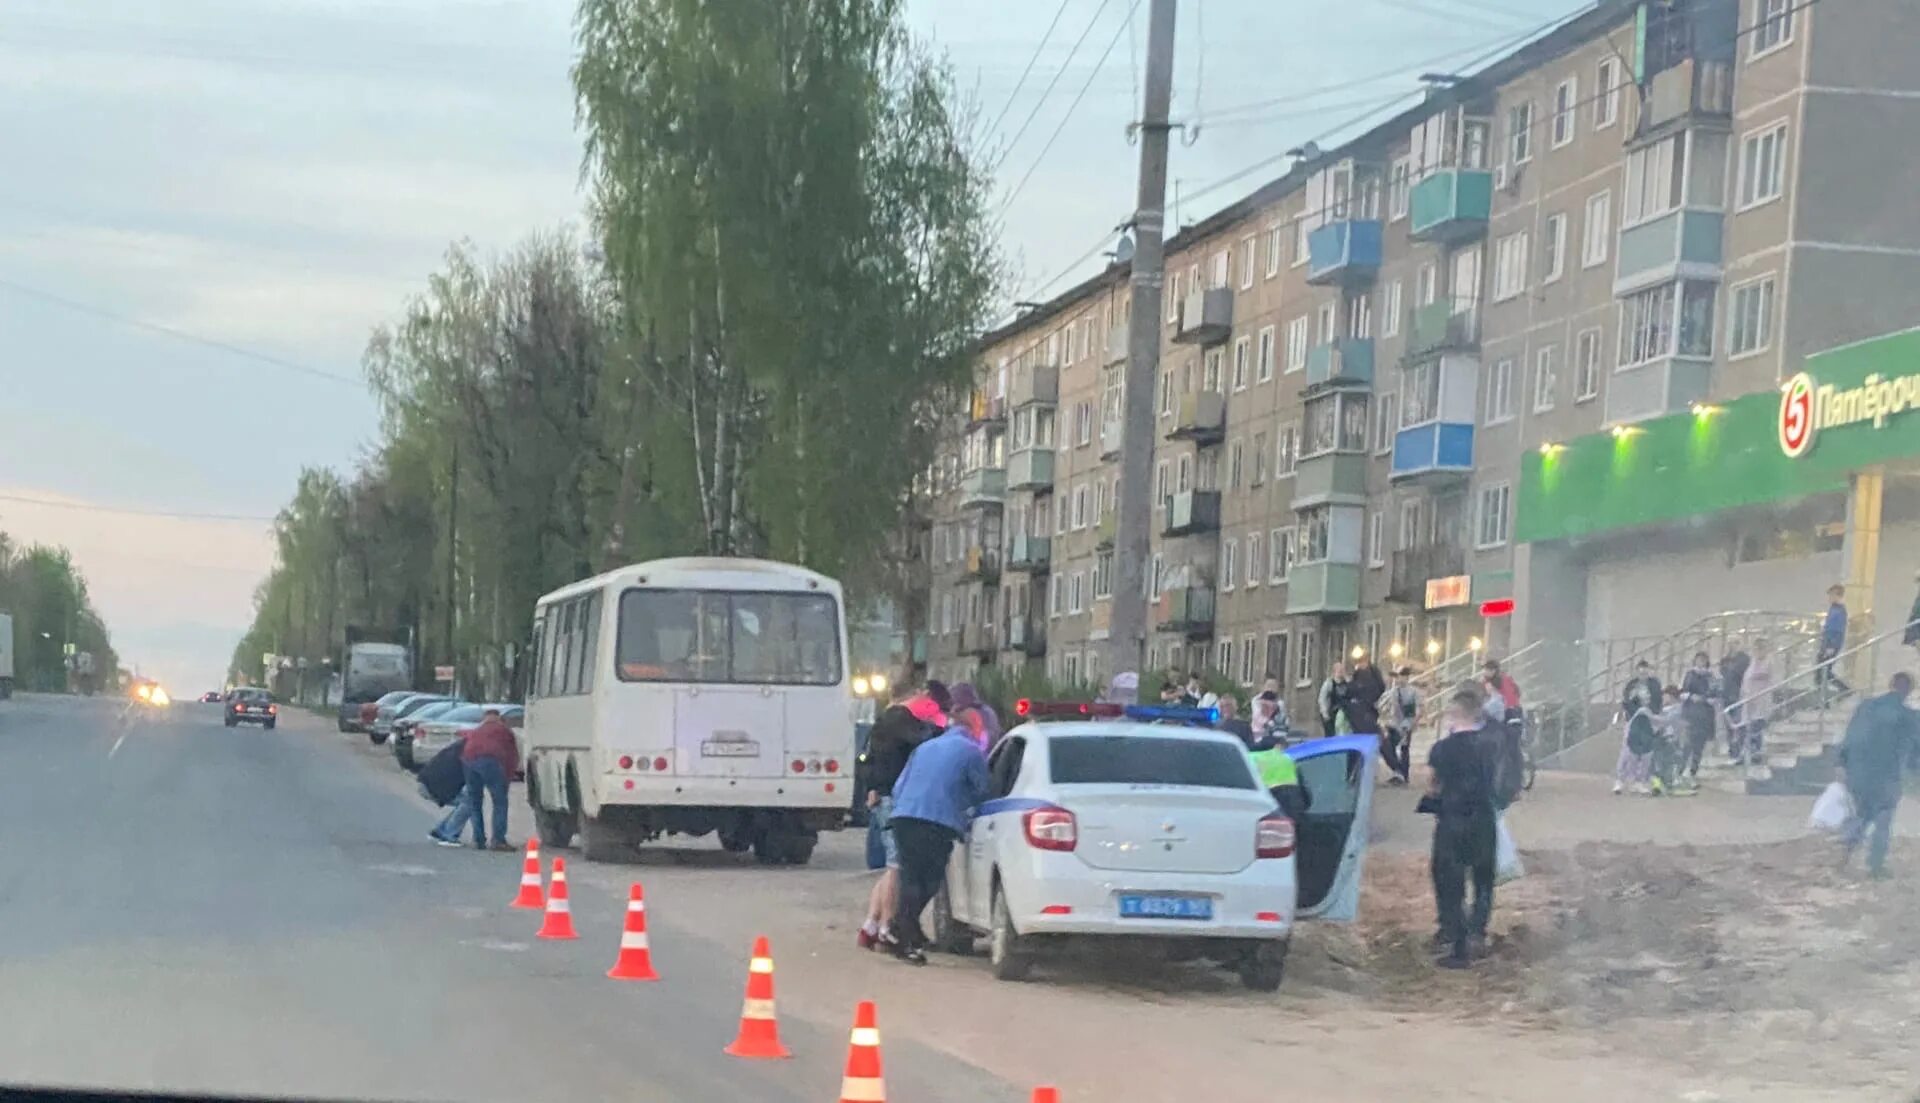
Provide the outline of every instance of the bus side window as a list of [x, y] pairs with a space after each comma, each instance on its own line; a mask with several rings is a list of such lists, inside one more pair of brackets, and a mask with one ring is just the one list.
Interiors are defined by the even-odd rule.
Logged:
[[540, 696], [540, 688], [538, 676], [541, 658], [544, 654], [543, 637], [546, 621], [544, 616], [535, 619], [525, 654], [522, 658], [522, 665], [525, 672], [525, 693], [528, 698]]

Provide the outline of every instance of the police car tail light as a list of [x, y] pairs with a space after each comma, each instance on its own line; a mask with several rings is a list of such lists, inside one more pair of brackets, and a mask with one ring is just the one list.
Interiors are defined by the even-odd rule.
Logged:
[[1029, 844], [1036, 849], [1069, 852], [1077, 847], [1077, 821], [1072, 812], [1056, 807], [1043, 807], [1027, 811], [1023, 818], [1025, 836]]
[[1292, 855], [1295, 849], [1296, 835], [1294, 822], [1285, 815], [1275, 814], [1264, 818], [1258, 822], [1256, 833], [1256, 857], [1261, 859], [1272, 858], [1284, 858]]
[[1040, 701], [1023, 698], [1015, 701], [1015, 712], [1019, 717], [1035, 719], [1076, 719], [1115, 718], [1123, 715], [1123, 707], [1118, 704], [1098, 702]]

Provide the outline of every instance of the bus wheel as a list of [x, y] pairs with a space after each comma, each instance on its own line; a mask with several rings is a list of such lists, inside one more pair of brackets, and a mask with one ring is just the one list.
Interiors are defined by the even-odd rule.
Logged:
[[578, 818], [578, 831], [583, 858], [595, 862], [612, 862], [633, 856], [634, 848], [629, 835], [604, 819], [580, 814]]
[[543, 847], [559, 849], [570, 845], [578, 825], [577, 815], [570, 810], [562, 811], [549, 810], [542, 805], [538, 791], [537, 774], [530, 768], [527, 772], [527, 798], [533, 817], [536, 832]]
[[722, 829], [716, 833], [720, 844], [725, 851], [731, 853], [742, 853], [752, 847], [754, 840], [751, 834], [743, 830]]

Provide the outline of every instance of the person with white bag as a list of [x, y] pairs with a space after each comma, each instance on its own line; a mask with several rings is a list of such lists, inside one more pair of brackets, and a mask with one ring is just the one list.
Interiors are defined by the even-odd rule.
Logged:
[[1913, 689], [1913, 677], [1902, 671], [1892, 676], [1889, 692], [1861, 703], [1851, 718], [1838, 753], [1838, 779], [1844, 783], [1854, 811], [1842, 833], [1841, 867], [1845, 869], [1862, 841], [1868, 841], [1867, 869], [1871, 878], [1886, 878], [1885, 860], [1889, 846], [1892, 820], [1902, 793], [1902, 776], [1920, 741], [1920, 718], [1905, 704]]

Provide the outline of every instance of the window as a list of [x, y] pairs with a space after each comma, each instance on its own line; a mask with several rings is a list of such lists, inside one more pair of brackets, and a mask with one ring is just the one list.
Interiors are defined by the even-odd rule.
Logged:
[[1259, 531], [1248, 533], [1246, 551], [1246, 586], [1255, 587], [1260, 585], [1262, 576], [1267, 566], [1265, 546], [1265, 534]]
[[1208, 284], [1209, 289], [1224, 288], [1228, 286], [1230, 263], [1229, 250], [1223, 249], [1213, 254], [1211, 260]]
[[1303, 210], [1293, 221], [1295, 241], [1290, 266], [1297, 267], [1305, 264], [1309, 258], [1309, 238], [1311, 230], [1311, 212]]
[[1610, 57], [1600, 61], [1597, 72], [1597, 84], [1594, 103], [1594, 129], [1604, 129], [1610, 127], [1618, 121], [1619, 115], [1621, 87], [1619, 59]]
[[1167, 285], [1168, 290], [1167, 311], [1166, 321], [1170, 324], [1177, 324], [1180, 316], [1182, 297], [1182, 286], [1180, 273], [1174, 272], [1169, 279]]
[[1238, 286], [1242, 291], [1253, 288], [1256, 260], [1257, 238], [1250, 235], [1242, 240], [1239, 247], [1238, 264], [1239, 273]]
[[1071, 526], [1074, 531], [1084, 530], [1088, 524], [1088, 486], [1083, 482], [1073, 488], [1071, 503], [1072, 513]]
[[1526, 285], [1527, 254], [1529, 247], [1529, 233], [1522, 231], [1501, 238], [1496, 246], [1493, 286], [1493, 300], [1497, 302], [1513, 299], [1521, 294]]
[[1239, 546], [1236, 538], [1227, 538], [1222, 541], [1220, 549], [1219, 562], [1220, 588], [1224, 591], [1234, 590], [1237, 580], [1237, 555]]
[[1564, 274], [1567, 240], [1567, 216], [1563, 213], [1557, 213], [1547, 217], [1543, 242], [1543, 259], [1545, 270], [1542, 282], [1551, 283], [1560, 280]]
[[1509, 160], [1512, 165], [1522, 165], [1530, 161], [1532, 156], [1531, 133], [1533, 122], [1533, 105], [1529, 102], [1509, 107], [1507, 119], [1508, 123]]
[[1077, 446], [1086, 446], [1091, 442], [1092, 432], [1092, 403], [1083, 401], [1075, 407], [1075, 437]]
[[1159, 380], [1159, 415], [1164, 418], [1171, 415], [1173, 390], [1171, 372], [1162, 369]]
[[1376, 413], [1373, 448], [1377, 455], [1386, 455], [1391, 453], [1396, 432], [1398, 428], [1398, 394], [1388, 393], [1377, 396], [1375, 400]]
[[1769, 276], [1736, 286], [1731, 291], [1732, 298], [1728, 353], [1731, 358], [1763, 351], [1770, 345], [1772, 318], [1776, 284], [1774, 275]]
[[1286, 371], [1290, 373], [1304, 370], [1310, 338], [1310, 320], [1306, 317], [1292, 319], [1287, 325], [1286, 338]]
[[1112, 578], [1114, 554], [1110, 551], [1097, 553], [1092, 573], [1092, 595], [1095, 600], [1110, 598], [1112, 593]]
[[1576, 372], [1576, 402], [1585, 402], [1597, 397], [1599, 392], [1601, 331], [1598, 327], [1581, 331], [1576, 338], [1575, 368]]
[[1232, 380], [1232, 389], [1236, 392], [1245, 390], [1249, 384], [1252, 341], [1246, 337], [1241, 337], [1235, 341], [1233, 349]]
[[1664, 284], [1635, 294], [1621, 301], [1621, 326], [1618, 367], [1627, 368], [1672, 355], [1706, 358], [1712, 356], [1713, 314], [1715, 284], [1703, 281], [1683, 281], [1678, 284]]
[[1489, 426], [1505, 422], [1514, 416], [1513, 390], [1513, 375], [1514, 363], [1512, 359], [1501, 359], [1494, 364], [1488, 376], [1485, 424]]
[[1263, 383], [1271, 380], [1274, 376], [1276, 345], [1276, 330], [1274, 326], [1267, 326], [1259, 330], [1257, 340], [1256, 371], [1258, 381]]
[[1367, 535], [1367, 551], [1369, 568], [1383, 568], [1386, 561], [1384, 541], [1384, 510], [1375, 509], [1369, 512]]
[[1576, 130], [1576, 114], [1578, 101], [1577, 78], [1570, 77], [1556, 85], [1554, 93], [1554, 110], [1551, 133], [1551, 147], [1557, 149], [1571, 142]]
[[1611, 230], [1611, 191], [1603, 191], [1587, 199], [1585, 223], [1583, 230], [1583, 266], [1589, 268], [1603, 264], [1609, 258]]
[[1217, 348], [1207, 349], [1203, 356], [1203, 373], [1202, 390], [1208, 392], [1221, 392], [1222, 374], [1222, 365], [1224, 357], [1224, 350]]
[[1337, 328], [1337, 302], [1328, 302], [1321, 305], [1318, 310], [1318, 331], [1320, 343], [1324, 344], [1332, 342], [1338, 335]]
[[1753, 37], [1751, 56], [1757, 58], [1779, 49], [1790, 43], [1792, 37], [1796, 0], [1754, 0], [1755, 16], [1752, 29]]
[[1298, 427], [1289, 425], [1276, 429], [1275, 464], [1275, 478], [1282, 478], [1292, 475], [1296, 467], [1298, 455]]
[[1681, 201], [1685, 156], [1680, 134], [1629, 153], [1627, 158], [1625, 197], [1621, 221], [1623, 228], [1657, 217], [1677, 207]]
[[1264, 431], [1257, 431], [1253, 437], [1253, 445], [1249, 478], [1249, 484], [1254, 487], [1260, 487], [1265, 482], [1268, 460], [1268, 434]]
[[1365, 623], [1363, 636], [1366, 653], [1377, 662], [1380, 651], [1380, 621], [1372, 620]]
[[1230, 676], [1233, 657], [1233, 640], [1229, 637], [1218, 641], [1215, 647], [1214, 670], [1223, 676]]
[[1287, 676], [1287, 667], [1286, 663], [1289, 637], [1286, 632], [1270, 632], [1266, 635], [1263, 674], [1265, 678], [1281, 680]]
[[1372, 311], [1371, 300], [1365, 293], [1358, 293], [1347, 296], [1348, 316], [1348, 336], [1357, 339], [1367, 339], [1372, 337]]
[[1364, 394], [1333, 393], [1315, 396], [1307, 401], [1305, 415], [1305, 439], [1302, 444], [1302, 456], [1312, 457], [1336, 451], [1354, 453], [1364, 452], [1368, 445], [1370, 426], [1367, 407], [1368, 396]]
[[1150, 598], [1164, 592], [1165, 570], [1165, 565], [1163, 557], [1160, 553], [1156, 553], [1152, 556], [1148, 579], [1149, 585], [1148, 594]]
[[1420, 519], [1421, 503], [1419, 499], [1402, 499], [1400, 506], [1399, 522], [1396, 532], [1395, 551], [1409, 551], [1421, 546]]
[[1426, 306], [1435, 303], [1437, 295], [1437, 267], [1430, 263], [1421, 266], [1416, 275], [1416, 306]]
[[1479, 495], [1479, 508], [1477, 546], [1482, 549], [1500, 546], [1507, 542], [1509, 534], [1510, 484], [1501, 483], [1481, 488]]
[[1301, 630], [1296, 635], [1296, 645], [1295, 650], [1296, 660], [1295, 677], [1297, 686], [1307, 686], [1312, 684], [1314, 660], [1315, 638], [1310, 630]]
[[1269, 535], [1269, 554], [1270, 560], [1269, 581], [1276, 584], [1285, 582], [1289, 575], [1295, 552], [1295, 530], [1291, 527], [1272, 529]]
[[1084, 590], [1086, 578], [1086, 571], [1074, 571], [1070, 577], [1069, 612], [1073, 614], [1079, 614], [1085, 611], [1085, 597]]
[[1398, 221], [1407, 217], [1410, 209], [1411, 175], [1411, 156], [1402, 156], [1393, 160], [1390, 167], [1389, 186], [1389, 221]]
[[1537, 413], [1551, 411], [1556, 404], [1557, 388], [1556, 347], [1550, 345], [1536, 351], [1535, 381], [1533, 410]]
[[1270, 279], [1277, 275], [1280, 269], [1280, 260], [1284, 246], [1284, 224], [1274, 224], [1266, 230], [1266, 252], [1265, 277]]
[[1393, 642], [1401, 647], [1404, 652], [1410, 651], [1412, 644], [1415, 625], [1415, 618], [1411, 616], [1399, 616], [1394, 619]]
[[1156, 508], [1160, 507], [1169, 494], [1169, 481], [1170, 469], [1167, 461], [1162, 460], [1157, 464], [1155, 474], [1155, 482], [1154, 503]]
[[638, 588], [626, 591], [620, 598], [616, 672], [622, 681], [660, 681], [752, 684], [831, 685], [841, 681], [840, 612], [836, 599], [826, 594], [732, 592]]
[[1779, 198], [1782, 193], [1787, 130], [1787, 123], [1781, 122], [1763, 131], [1746, 136], [1742, 141], [1738, 208], [1745, 210]]
[[1177, 458], [1174, 493], [1184, 493], [1192, 488], [1192, 454], [1184, 454]]
[[1230, 442], [1228, 446], [1228, 490], [1237, 490], [1241, 488], [1243, 469], [1243, 451], [1242, 442], [1236, 439]]
[[1296, 538], [1296, 561], [1300, 563], [1317, 563], [1326, 561], [1329, 555], [1331, 531], [1332, 506], [1318, 506], [1302, 511], [1300, 528]]
[[1437, 419], [1439, 415], [1439, 372], [1437, 366], [1428, 360], [1409, 365], [1402, 370], [1401, 403], [1401, 428], [1412, 428]]
[[1403, 308], [1402, 297], [1402, 282], [1395, 280], [1387, 284], [1382, 292], [1381, 325], [1381, 337], [1386, 338], [1396, 337], [1399, 332]]

